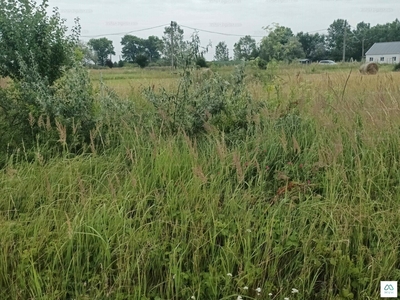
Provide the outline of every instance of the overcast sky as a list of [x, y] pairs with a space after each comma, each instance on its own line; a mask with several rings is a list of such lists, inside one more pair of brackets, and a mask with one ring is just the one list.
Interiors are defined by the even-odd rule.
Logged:
[[[62, 18], [66, 18], [69, 29], [73, 24], [74, 17], [79, 17], [82, 30], [82, 40], [87, 41], [92, 37], [106, 37], [112, 40], [116, 53], [113, 60], [119, 60], [121, 49], [120, 41], [124, 34], [128, 33], [146, 39], [149, 35], [163, 36], [164, 27], [135, 32], [131, 32], [170, 23], [175, 20], [185, 30], [185, 39], [189, 39], [194, 30], [182, 26], [194, 27], [200, 30], [199, 36], [203, 45], [211, 41], [212, 47], [206, 57], [209, 61], [214, 57], [215, 45], [222, 40], [227, 43], [231, 57], [234, 43], [238, 41], [241, 36], [233, 36], [210, 33], [201, 30], [238, 35], [252, 35], [258, 42], [265, 33], [262, 27], [270, 25], [274, 23], [291, 28], [294, 33], [301, 32], [317, 32], [324, 33], [331, 23], [337, 19], [347, 19], [350, 25], [354, 27], [362, 21], [375, 25], [394, 21], [400, 10], [400, 0], [386, 0], [382, 1], [372, 0], [146, 0], [118, 0], [114, 1], [96, 0], [49, 0], [50, 7], [58, 7]], [[110, 35], [114, 33], [121, 33], [116, 35]]]

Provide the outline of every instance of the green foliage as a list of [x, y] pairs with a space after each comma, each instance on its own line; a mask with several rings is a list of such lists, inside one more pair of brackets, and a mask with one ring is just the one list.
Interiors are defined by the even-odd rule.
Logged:
[[58, 78], [62, 76], [63, 67], [72, 65], [74, 58], [74, 51], [77, 44], [80, 28], [76, 20], [76, 25], [72, 30], [72, 35], [66, 36], [67, 29], [57, 9], [53, 9], [53, 15], [47, 16], [48, 1], [44, 0], [38, 5], [33, 1], [0, 0], [0, 35], [1, 39], [0, 46], [0, 75], [3, 77], [8, 76], [16, 80], [23, 80], [22, 64], [29, 65], [36, 64], [37, 74], [41, 78], [51, 84]]
[[207, 127], [214, 126], [220, 130], [235, 136], [245, 134], [250, 124], [251, 115], [256, 111], [255, 103], [251, 101], [251, 97], [245, 87], [244, 82], [245, 76], [243, 66], [237, 68], [230, 81], [227, 81], [217, 74], [210, 74], [209, 69], [206, 75], [202, 70], [195, 71], [196, 56], [195, 55], [196, 51], [192, 49], [184, 59], [187, 64], [180, 73], [180, 79], [178, 88], [171, 92], [161, 89], [159, 94], [151, 88], [143, 90], [146, 98], [152, 103], [159, 114], [158, 119], [159, 125], [163, 124], [167, 132], [177, 132], [182, 129], [190, 135], [195, 135], [206, 132]]
[[112, 41], [106, 38], [100, 38], [98, 39], [93, 39], [89, 40], [88, 44], [91, 48], [91, 50], [95, 52], [98, 59], [99, 63], [101, 66], [105, 66], [106, 64], [107, 59], [111, 54], [115, 55], [114, 47], [113, 46]]
[[122, 38], [121, 42], [122, 48], [122, 57], [125, 61], [130, 62], [132, 63], [136, 61], [136, 57], [143, 54], [144, 52], [144, 40], [138, 37], [130, 35], [126, 35]]
[[200, 56], [202, 57], [198, 57], [196, 60], [196, 66], [200, 67], [201, 68], [208, 68], [208, 65], [204, 57]]
[[124, 67], [124, 63], [125, 64], [123, 60], [119, 60], [118, 63], [118, 67]]
[[183, 39], [184, 30], [175, 22], [171, 22], [170, 26], [164, 28], [164, 34], [162, 38], [163, 42], [163, 50], [162, 52], [166, 60], [175, 67], [176, 67], [183, 62], [178, 61], [182, 57], [183, 53], [186, 49], [186, 44]]
[[79, 42], [78, 46], [75, 50], [76, 54], [77, 52], [76, 61], [81, 61], [86, 65], [90, 65], [99, 63], [98, 62], [98, 58], [96, 54], [90, 47], [87, 43], [80, 41]]
[[148, 66], [149, 62], [148, 57], [145, 55], [138, 55], [136, 58], [136, 62], [140, 67], [141, 68], [146, 68], [144, 67]]
[[150, 62], [154, 62], [160, 59], [161, 55], [161, 52], [163, 48], [163, 41], [159, 38], [156, 36], [149, 36], [148, 39], [144, 39], [144, 51]]
[[329, 26], [328, 31], [327, 42], [328, 40], [328, 46], [330, 50], [330, 57], [335, 61], [341, 61], [343, 56], [343, 44], [345, 31], [348, 36], [351, 34], [351, 27], [346, 20], [341, 19], [337, 19]]
[[114, 66], [113, 62], [109, 59], [108, 58], [105, 62], [105, 65], [110, 68], [113, 68]]
[[312, 61], [317, 61], [325, 59], [329, 54], [325, 44], [326, 36], [323, 34], [316, 33], [314, 34], [299, 32], [296, 36], [301, 44], [304, 52], [304, 57], [309, 59]]
[[216, 45], [215, 49], [215, 53], [214, 60], [217, 61], [229, 61], [229, 50], [226, 43], [224, 42], [220, 42]]
[[235, 61], [236, 60], [242, 60], [242, 59], [246, 60], [255, 59], [258, 55], [259, 51], [256, 44], [255, 40], [248, 35], [247, 36], [240, 38], [238, 42], [234, 44], [234, 51], [233, 49]]
[[297, 37], [294, 36], [290, 28], [285, 27], [277, 25], [272, 29], [268, 28], [270, 27], [264, 28], [269, 32], [267, 36], [262, 39], [260, 46], [260, 58], [261, 58], [268, 62], [274, 59], [278, 61], [286, 61], [290, 62], [298, 58], [304, 57], [304, 53], [302, 49], [302, 46]]
[[259, 57], [256, 59], [256, 63], [259, 69], [265, 70], [267, 67], [267, 61], [266, 61], [263, 59]]
[[[18, 149], [22, 142], [26, 148], [30, 148], [37, 144], [46, 144], [52, 147], [59, 145], [61, 149], [67, 144], [71, 146], [70, 150], [82, 148], [83, 144], [89, 141], [90, 130], [94, 128], [95, 115], [94, 98], [92, 87], [87, 72], [84, 67], [78, 64], [64, 72], [64, 75], [51, 86], [39, 76], [36, 65], [28, 67], [21, 61], [21, 70], [24, 80], [14, 82], [6, 89], [2, 90], [3, 96], [0, 100], [1, 112], [0, 116], [2, 129], [11, 133], [1, 137], [3, 145], [9, 145], [9, 150]], [[0, 151], [4, 153], [6, 149], [2, 148]]]
[[393, 71], [400, 71], [400, 63], [396, 64], [393, 68]]

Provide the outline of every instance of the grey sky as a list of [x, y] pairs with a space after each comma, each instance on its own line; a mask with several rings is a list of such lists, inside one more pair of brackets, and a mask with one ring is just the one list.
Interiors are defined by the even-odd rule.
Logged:
[[[123, 35], [127, 32], [165, 24], [175, 21], [179, 24], [200, 29], [230, 34], [261, 36], [266, 32], [261, 28], [275, 23], [291, 28], [294, 33], [301, 32], [313, 32], [328, 28], [333, 21], [340, 18], [348, 20], [352, 27], [362, 21], [375, 25], [394, 21], [399, 16], [400, 6], [399, 0], [386, 0], [382, 1], [370, 0], [246, 0], [150, 0], [122, 0], [116, 1], [94, 0], [49, 0], [50, 7], [58, 7], [63, 18], [67, 19], [68, 28], [73, 25], [73, 19], [79, 15], [82, 28], [82, 36], [93, 36], [100, 35], [111, 39], [117, 54], [113, 59], [118, 61], [121, 50], [120, 42]], [[210, 40], [213, 46], [206, 58], [212, 60], [216, 44], [221, 41], [225, 41], [229, 48], [231, 57], [234, 43], [238, 41], [240, 37], [215, 34], [199, 31], [202, 44], [206, 45]], [[146, 39], [149, 35], [163, 36], [164, 27], [160, 28], [130, 33]], [[185, 39], [189, 39], [194, 30], [183, 28], [185, 32]], [[88, 41], [91, 37], [82, 37], [82, 40]], [[108, 35], [112, 33], [122, 33], [119, 35]], [[262, 38], [254, 38], [258, 41]]]

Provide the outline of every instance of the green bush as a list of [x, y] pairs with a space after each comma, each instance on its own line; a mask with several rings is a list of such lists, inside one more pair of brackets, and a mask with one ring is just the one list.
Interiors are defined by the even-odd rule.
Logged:
[[196, 61], [196, 65], [201, 68], [207, 68], [208, 66], [208, 65], [204, 57], [201, 56], [197, 58]]
[[395, 65], [393, 69], [393, 71], [400, 71], [400, 63], [399, 63]]
[[140, 68], [144, 68], [149, 65], [148, 57], [144, 55], [138, 55], [135, 60], [136, 62], [140, 67]]
[[184, 69], [181, 73], [181, 77], [179, 87], [171, 93], [162, 88], [159, 93], [150, 88], [144, 90], [145, 97], [152, 103], [158, 112], [158, 120], [161, 127], [161, 123], [168, 132], [175, 133], [181, 129], [191, 135], [194, 135], [206, 132], [209, 127], [214, 127], [229, 134], [233, 137], [245, 133], [249, 128], [251, 117], [258, 110], [259, 106], [251, 97], [244, 85], [244, 81], [245, 75], [243, 66], [239, 66], [231, 77], [229, 81], [224, 79], [218, 74], [213, 74], [206, 78], [202, 77], [198, 80], [195, 79], [194, 70], [190, 68]]
[[109, 59], [108, 58], [105, 62], [105, 65], [110, 68], [113, 68], [114, 66], [113, 62]]
[[261, 69], [265, 70], [267, 67], [267, 63], [264, 59], [258, 58], [256, 59], [257, 63], [257, 66]]
[[124, 63], [125, 64], [123, 60], [119, 60], [118, 63], [118, 67], [124, 67]]
[[37, 71], [37, 75], [46, 79], [49, 84], [61, 77], [65, 66], [72, 66], [74, 61], [74, 54], [78, 44], [78, 39], [80, 32], [80, 26], [76, 20], [76, 26], [72, 28], [72, 35], [67, 36], [67, 28], [57, 9], [54, 9], [51, 16], [47, 15], [48, 0], [43, 0], [41, 4], [37, 6], [34, 1], [27, 1], [9, 0], [0, 2], [0, 34], [1, 38], [0, 49], [0, 75], [9, 77], [16, 80], [22, 80], [24, 75], [21, 71], [22, 63], [26, 65], [36, 64]]

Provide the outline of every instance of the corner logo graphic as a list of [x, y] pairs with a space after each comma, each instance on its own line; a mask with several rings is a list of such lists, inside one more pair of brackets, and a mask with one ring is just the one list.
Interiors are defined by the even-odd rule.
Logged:
[[380, 294], [381, 298], [397, 298], [397, 281], [381, 281], [380, 284]]

